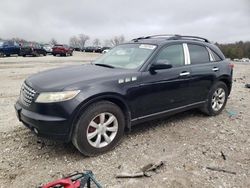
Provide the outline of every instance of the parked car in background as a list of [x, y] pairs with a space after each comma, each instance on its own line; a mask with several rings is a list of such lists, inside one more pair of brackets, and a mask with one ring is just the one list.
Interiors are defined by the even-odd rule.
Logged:
[[103, 47], [102, 49], [102, 53], [108, 53], [106, 52], [110, 51], [111, 47]]
[[74, 47], [75, 48], [72, 47], [70, 48], [73, 48], [73, 51], [81, 51], [81, 48], [77, 47]]
[[45, 44], [43, 45], [42, 46], [44, 50], [45, 50], [47, 54], [52, 54], [52, 51], [53, 45], [49, 44]]
[[24, 56], [22, 57], [29, 56], [39, 56], [41, 55], [46, 56], [47, 54], [47, 52], [45, 50], [40, 44], [36, 43], [28, 42], [26, 42], [21, 44], [20, 56]]
[[98, 53], [102, 53], [102, 47], [98, 46], [89, 46], [87, 47], [86, 47], [84, 51], [87, 52], [93, 52]]
[[199, 109], [209, 116], [214, 116], [220, 114], [225, 106], [232, 87], [233, 64], [228, 61], [216, 45], [201, 37], [173, 35], [158, 35], [138, 38], [127, 43], [116, 46], [111, 51], [92, 63], [56, 69], [38, 73], [27, 78], [22, 85], [20, 95], [15, 105], [17, 117], [26, 126], [38, 135], [61, 139], [67, 142], [72, 141], [76, 148], [85, 155], [90, 156], [100, 154], [112, 149], [118, 144], [126, 129], [130, 130], [132, 126], [137, 124], [195, 108]]
[[3, 57], [4, 56], [2, 50], [3, 45], [4, 41], [0, 41], [0, 57]]
[[248, 58], [243, 58], [242, 57], [241, 62], [250, 62], [250, 59]]
[[68, 55], [72, 56], [73, 52], [73, 49], [68, 46], [69, 45], [65, 45], [57, 44], [59, 45], [55, 45], [52, 49], [52, 53], [54, 56], [58, 55], [62, 56], [66, 56]]
[[9, 57], [11, 55], [19, 55], [20, 53], [20, 46], [17, 42], [13, 41], [1, 41], [0, 46], [0, 56], [5, 56]]
[[84, 52], [93, 52], [94, 51], [94, 47], [92, 46], [87, 46], [89, 47], [85, 47]]

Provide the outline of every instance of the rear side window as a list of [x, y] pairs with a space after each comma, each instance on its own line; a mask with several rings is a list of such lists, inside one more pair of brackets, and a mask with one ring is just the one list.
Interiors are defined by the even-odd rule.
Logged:
[[168, 63], [173, 65], [174, 67], [179, 66], [180, 66], [184, 65], [184, 57], [183, 46], [182, 44], [178, 44], [176, 45], [172, 45], [165, 48], [159, 53], [156, 59], [156, 62], [164, 61], [168, 62]]
[[210, 50], [214, 59], [214, 61], [221, 61], [222, 60], [216, 53], [211, 50]]
[[204, 47], [199, 45], [188, 44], [189, 54], [190, 52], [190, 58], [191, 64], [199, 64], [206, 63], [210, 62], [210, 59], [208, 50]]

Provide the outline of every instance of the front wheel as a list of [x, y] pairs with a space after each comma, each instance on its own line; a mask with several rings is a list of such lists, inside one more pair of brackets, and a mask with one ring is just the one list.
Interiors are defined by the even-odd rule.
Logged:
[[118, 144], [122, 137], [124, 132], [125, 124], [124, 114], [118, 106], [108, 101], [102, 101], [94, 104], [88, 107], [81, 116], [78, 121], [75, 128], [73, 136], [72, 141], [76, 148], [83, 154], [87, 156], [94, 156], [108, 151], [114, 148]]
[[205, 114], [212, 116], [217, 115], [223, 110], [226, 104], [228, 96], [228, 89], [225, 83], [220, 81], [215, 84], [214, 85], [211, 89], [208, 95], [207, 101], [202, 110]]

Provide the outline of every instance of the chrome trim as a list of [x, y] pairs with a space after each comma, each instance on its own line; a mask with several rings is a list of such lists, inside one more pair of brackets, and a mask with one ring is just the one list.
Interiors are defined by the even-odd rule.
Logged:
[[190, 75], [190, 72], [183, 72], [178, 75], [182, 76]]
[[185, 58], [185, 65], [189, 65], [190, 63], [190, 56], [188, 47], [187, 43], [183, 43], [184, 54]]
[[21, 88], [20, 97], [21, 102], [26, 106], [31, 106], [29, 105], [33, 102], [36, 92], [34, 89], [29, 86], [24, 82]]
[[198, 102], [187, 105], [175, 108], [168, 110], [163, 111], [151, 114], [139, 117], [131, 120], [132, 121], [134, 121], [144, 119], [149, 117], [158, 115], [163, 114], [165, 113], [174, 111], [188, 107], [194, 106], [200, 104], [207, 102], [205, 101], [202, 101]]
[[213, 62], [215, 61], [215, 58], [214, 58], [212, 53], [210, 49], [211, 48], [206, 47], [207, 50], [209, 54], [210, 61]]
[[216, 71], [220, 70], [219, 69], [218, 67], [215, 67], [211, 70]]

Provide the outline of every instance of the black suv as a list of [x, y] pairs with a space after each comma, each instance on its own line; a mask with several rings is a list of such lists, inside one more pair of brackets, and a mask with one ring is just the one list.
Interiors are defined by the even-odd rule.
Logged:
[[24, 43], [21, 45], [20, 56], [21, 56], [25, 57], [29, 55], [33, 56], [37, 56], [36, 57], [41, 55], [46, 56], [47, 54], [46, 50], [39, 44], [35, 43]]
[[108, 53], [102, 56], [93, 63], [50, 70], [33, 75], [26, 79], [22, 86], [19, 99], [15, 105], [18, 119], [38, 135], [61, 139], [68, 142], [72, 141], [76, 148], [85, 155], [91, 156], [105, 152], [113, 148], [120, 140], [126, 128], [130, 129], [132, 125], [197, 107], [207, 114], [212, 116], [220, 113], [225, 106], [232, 87], [232, 81], [233, 65], [224, 56], [220, 50], [206, 39], [198, 37], [174, 35], [158, 35], [134, 39], [130, 42], [116, 46]]

